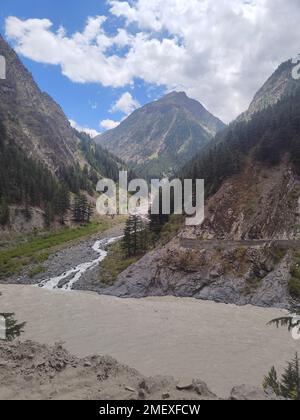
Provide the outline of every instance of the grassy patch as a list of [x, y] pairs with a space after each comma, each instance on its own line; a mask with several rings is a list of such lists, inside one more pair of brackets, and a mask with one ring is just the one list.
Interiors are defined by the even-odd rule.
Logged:
[[258, 278], [254, 278], [254, 279], [249, 280], [242, 291], [242, 294], [246, 296], [251, 295], [257, 291], [260, 287], [262, 284], [262, 279]]
[[163, 255], [162, 262], [163, 266], [168, 267], [175, 267], [180, 270], [184, 272], [197, 271], [203, 266], [205, 261], [202, 254], [195, 250], [180, 250], [176, 251], [168, 252]]
[[295, 263], [291, 268], [290, 271], [291, 277], [288, 284], [288, 289], [290, 294], [293, 298], [298, 299], [300, 298], [300, 268], [299, 263]]
[[116, 280], [119, 274], [121, 273], [131, 265], [137, 262], [142, 256], [142, 255], [137, 256], [129, 258], [125, 258], [121, 246], [120, 241], [110, 247], [107, 256], [101, 264], [101, 282], [104, 284], [109, 285], [113, 284]]
[[295, 277], [291, 277], [289, 281], [288, 286], [289, 292], [292, 297], [298, 299], [300, 298], [300, 281], [299, 279]]
[[182, 227], [184, 223], [185, 218], [181, 215], [171, 215], [169, 221], [164, 225], [160, 235], [160, 240], [159, 238], [160, 245], [164, 245], [168, 243], [170, 241], [178, 234]]
[[278, 246], [273, 246], [270, 250], [271, 254], [274, 259], [274, 262], [277, 264], [281, 262], [286, 255], [287, 253], [287, 249], [282, 248]]
[[89, 224], [80, 226], [76, 228], [72, 228], [64, 229], [60, 231], [33, 238], [24, 243], [19, 244], [13, 247], [0, 252], [0, 278], [2, 279], [12, 275], [21, 273], [26, 266], [30, 264], [39, 264], [48, 259], [49, 255], [61, 248], [67, 243], [96, 233], [105, 231], [117, 223], [107, 218], [94, 221]]
[[39, 274], [43, 273], [45, 270], [46, 269], [42, 266], [40, 265], [33, 267], [28, 274], [30, 278], [33, 278]]

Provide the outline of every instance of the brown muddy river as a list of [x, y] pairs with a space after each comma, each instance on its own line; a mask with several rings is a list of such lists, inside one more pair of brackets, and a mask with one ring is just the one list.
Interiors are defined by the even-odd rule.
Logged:
[[185, 378], [199, 378], [205, 381], [214, 392], [221, 396], [227, 396], [234, 385], [245, 384], [260, 386], [264, 376], [273, 364], [280, 369], [291, 359], [295, 351], [300, 349], [300, 341], [294, 341], [288, 331], [265, 326], [273, 318], [283, 314], [281, 310], [250, 307], [239, 307], [181, 298], [152, 298], [137, 300], [131, 299], [125, 300], [84, 292], [53, 291], [32, 286], [0, 285], [0, 312], [15, 312], [18, 320], [27, 322], [26, 330], [21, 339], [31, 339], [43, 343], [52, 344], [57, 341], [64, 341], [66, 349], [79, 356], [94, 354], [107, 354], [147, 375], [162, 374]]

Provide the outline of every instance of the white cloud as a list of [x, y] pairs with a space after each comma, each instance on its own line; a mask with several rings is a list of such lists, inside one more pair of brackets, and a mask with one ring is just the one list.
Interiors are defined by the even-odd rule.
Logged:
[[77, 131], [86, 133], [86, 134], [90, 135], [91, 138], [93, 138], [99, 135], [100, 133], [96, 130], [78, 125], [75, 120], [70, 119], [69, 121], [72, 127], [76, 129]]
[[108, 130], [116, 128], [116, 127], [121, 123], [110, 119], [105, 119], [100, 122], [100, 127], [105, 128], [103, 129]]
[[154, 85], [164, 85], [168, 90], [175, 89], [184, 90], [192, 97], [201, 101], [215, 114], [228, 121], [247, 107], [255, 92], [280, 63], [299, 52], [299, 35], [300, 5], [298, 0], [142, 0], [119, 1], [109, 0], [111, 13], [119, 18], [119, 26], [116, 35], [110, 35], [103, 28], [104, 21], [108, 25], [110, 17], [96, 16], [88, 19], [85, 30], [68, 36], [62, 27], [56, 32], [52, 27], [52, 23], [46, 19], [35, 19], [21, 20], [15, 17], [9, 17], [6, 21], [6, 34], [14, 41], [17, 51], [27, 57], [39, 62], [60, 65], [63, 73], [73, 81], [82, 83], [93, 82], [114, 88], [127, 86], [134, 83], [137, 78]]
[[135, 110], [140, 107], [140, 103], [132, 97], [132, 95], [128, 92], [125, 93], [121, 95], [121, 96], [111, 108], [111, 112], [116, 112], [120, 111], [126, 114], [127, 115], [131, 113]]

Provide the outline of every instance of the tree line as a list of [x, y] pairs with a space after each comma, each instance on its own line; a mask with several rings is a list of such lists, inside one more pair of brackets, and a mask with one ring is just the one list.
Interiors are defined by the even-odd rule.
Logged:
[[[8, 138], [6, 130], [0, 119], [0, 225], [5, 225], [9, 222], [10, 216], [9, 206], [13, 204], [24, 206], [24, 211], [28, 220], [31, 218], [30, 207], [39, 207], [44, 210], [45, 224], [48, 228], [57, 215], [61, 223], [64, 224], [65, 214], [70, 208], [70, 193], [80, 196], [82, 190], [93, 195], [100, 176], [117, 179], [121, 162], [117, 162], [113, 156], [100, 147], [96, 146], [90, 137], [81, 133], [77, 133], [80, 143], [80, 147], [90, 166], [86, 166], [82, 169], [78, 163], [74, 166], [66, 168], [60, 168], [54, 176], [41, 162], [29, 157], [25, 153], [12, 139]], [[91, 210], [86, 210], [84, 217], [77, 212], [75, 220], [90, 220]]]
[[213, 142], [182, 169], [179, 175], [182, 179], [205, 179], [206, 192], [208, 196], [216, 192], [224, 180], [242, 171], [246, 158], [252, 155], [254, 160], [272, 166], [279, 164], [284, 154], [288, 154], [292, 165], [296, 173], [300, 174], [300, 89], [296, 89], [294, 93], [280, 100], [277, 104], [255, 114], [250, 121], [244, 121], [230, 124], [225, 130], [217, 134]]

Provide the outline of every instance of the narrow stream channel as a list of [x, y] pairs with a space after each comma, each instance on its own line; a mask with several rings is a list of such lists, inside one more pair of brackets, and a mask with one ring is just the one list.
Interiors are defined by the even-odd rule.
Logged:
[[93, 260], [88, 262], [82, 263], [56, 277], [51, 278], [45, 280], [39, 284], [39, 287], [45, 288], [51, 290], [60, 289], [64, 290], [71, 291], [73, 286], [81, 277], [86, 271], [91, 269], [95, 267], [106, 258], [107, 254], [107, 248], [111, 245], [120, 240], [122, 236], [111, 238], [108, 239], [97, 240], [93, 246], [92, 249], [99, 254], [99, 257]]

